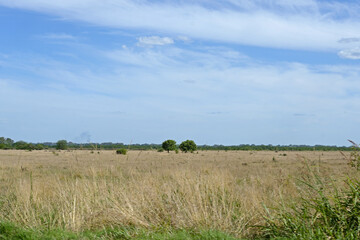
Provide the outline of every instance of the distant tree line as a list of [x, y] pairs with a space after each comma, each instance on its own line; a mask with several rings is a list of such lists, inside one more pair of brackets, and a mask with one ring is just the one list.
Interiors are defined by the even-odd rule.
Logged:
[[211, 145], [213, 146], [206, 145], [198, 146], [199, 151], [200, 150], [224, 150], [229, 151], [233, 150], [254, 151], [350, 151], [354, 148], [352, 146], [346, 147], [348, 146], [338, 146], [316, 145], [312, 145], [314, 146], [308, 145], [265, 145], [243, 144], [241, 145], [234, 145], [230, 146], [218, 145]]
[[[68, 142], [65, 140], [60, 140], [56, 142], [30, 143], [23, 141], [18, 141], [16, 142], [10, 138], [0, 137], [0, 149], [10, 149], [31, 150], [54, 149], [67, 149], [110, 150], [122, 149], [139, 150], [156, 150], [163, 149], [167, 151], [174, 150], [175, 149], [174, 142], [166, 142], [165, 145], [161, 144], [130, 144], [106, 142], [104, 143], [78, 143]], [[215, 151], [221, 150], [230, 151], [236, 150], [251, 151], [261, 151], [265, 150], [270, 151], [349, 151], [353, 150], [353, 146], [334, 146], [316, 145], [312, 146], [306, 145], [265, 145], [244, 144], [240, 145], [234, 145], [230, 146], [220, 145], [197, 145], [195, 149], [202, 151], [204, 150]], [[179, 150], [189, 151], [193, 151], [191, 144], [191, 142], [187, 142]]]

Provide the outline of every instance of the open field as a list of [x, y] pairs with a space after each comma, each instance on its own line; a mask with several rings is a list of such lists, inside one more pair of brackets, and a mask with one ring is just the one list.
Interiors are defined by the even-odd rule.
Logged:
[[261, 151], [257, 152], [241, 151], [200, 151], [193, 154], [157, 152], [153, 151], [129, 151], [127, 155], [116, 155], [114, 151], [54, 151], [36, 151], [2, 150], [0, 154], [0, 220], [5, 220], [24, 226], [50, 229], [63, 229], [76, 232], [91, 229], [100, 229], [111, 226], [130, 226], [148, 229], [161, 228], [184, 229], [215, 229], [239, 237], [250, 237], [258, 230], [252, 226], [264, 224], [264, 204], [269, 207], [276, 206], [282, 202], [296, 201], [303, 192], [299, 186], [299, 179], [311, 179], [311, 172], [315, 172], [327, 183], [334, 183], [341, 188], [347, 176], [358, 177], [358, 172], [349, 166], [343, 156], [338, 152], [273, 152]]

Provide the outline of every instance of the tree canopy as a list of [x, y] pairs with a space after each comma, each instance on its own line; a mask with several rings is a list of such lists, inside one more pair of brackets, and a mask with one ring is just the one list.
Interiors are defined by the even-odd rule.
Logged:
[[68, 145], [67, 147], [67, 141], [65, 140], [59, 140], [56, 144], [56, 149], [59, 150], [63, 150], [67, 149]]
[[162, 144], [162, 148], [165, 150], [169, 152], [169, 151], [173, 151], [176, 150], [176, 141], [172, 140], [169, 139], [169, 140], [164, 141]]
[[196, 151], [197, 147], [197, 146], [193, 140], [186, 140], [181, 143], [179, 147], [181, 151], [186, 152], [184, 153], [188, 152], [192, 152]]

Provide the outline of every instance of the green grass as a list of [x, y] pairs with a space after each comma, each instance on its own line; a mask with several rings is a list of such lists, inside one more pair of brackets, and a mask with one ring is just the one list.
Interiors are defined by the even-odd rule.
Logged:
[[29, 229], [20, 227], [8, 222], [0, 222], [0, 239], [29, 240], [39, 240], [76, 239], [95, 239], [122, 239], [126, 240], [130, 239], [139, 240], [145, 240], [149, 239], [156, 240], [161, 240], [165, 239], [170, 240], [234, 240], [236, 239], [227, 234], [213, 230], [195, 231], [197, 230], [171, 230], [167, 229], [151, 230], [127, 227], [121, 228], [105, 229], [97, 231], [88, 231], [77, 233], [70, 232], [62, 230], [51, 230]]
[[266, 218], [267, 224], [261, 227], [261, 237], [271, 239], [360, 239], [360, 182], [357, 180], [346, 180], [346, 190], [339, 191], [333, 184], [326, 184], [315, 174], [314, 176], [315, 182], [303, 181], [305, 185], [302, 190], [307, 189], [307, 193], [298, 201], [296, 201], [292, 204], [285, 204], [281, 207], [277, 208], [274, 212], [266, 208], [268, 215]]
[[[360, 182], [357, 180], [347, 180], [345, 190], [340, 191], [333, 185], [324, 183], [318, 176], [314, 175], [313, 181], [303, 181], [302, 191], [305, 193], [300, 200], [296, 200], [292, 203], [284, 203], [281, 207], [273, 209], [267, 209], [266, 224], [260, 227], [256, 239], [360, 239]], [[110, 228], [94, 231], [87, 231], [76, 233], [63, 230], [49, 230], [21, 227], [13, 223], [0, 221], [0, 240], [5, 239], [25, 240], [76, 239], [126, 239], [145, 240], [149, 239], [158, 240], [233, 240], [237, 239], [228, 234], [214, 230], [204, 230], [178, 229], [165, 228], [161, 229], [149, 229], [130, 227], [114, 228]]]

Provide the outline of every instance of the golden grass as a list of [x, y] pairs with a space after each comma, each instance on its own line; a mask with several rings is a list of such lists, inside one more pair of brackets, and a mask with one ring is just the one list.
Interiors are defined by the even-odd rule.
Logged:
[[92, 154], [88, 151], [35, 151], [31, 152], [10, 150], [2, 150], [0, 154], [0, 219], [7, 220], [31, 227], [62, 228], [75, 231], [112, 226], [166, 227], [185, 228], [209, 228], [224, 231], [240, 237], [248, 235], [252, 230], [251, 226], [263, 223], [263, 205], [272, 206], [282, 201], [290, 201], [299, 195], [296, 179], [304, 177], [309, 172], [304, 161], [323, 178], [342, 180], [348, 175], [353, 176], [358, 174], [355, 170], [350, 168], [339, 152], [277, 152], [262, 151], [258, 152], [238, 151], [202, 151], [192, 154], [159, 153], [154, 151], [131, 151], [126, 155], [116, 155], [114, 151], [99, 151]]

